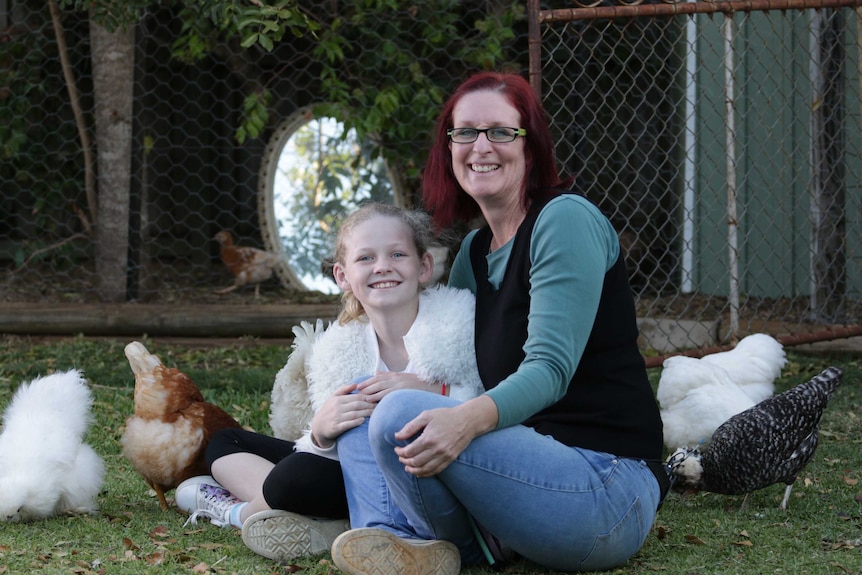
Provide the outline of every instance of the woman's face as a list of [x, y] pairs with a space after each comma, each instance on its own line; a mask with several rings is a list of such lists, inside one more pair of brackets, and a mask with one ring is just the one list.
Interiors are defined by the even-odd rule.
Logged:
[[[471, 143], [450, 143], [454, 175], [463, 189], [482, 207], [490, 204], [519, 202], [526, 174], [523, 136], [507, 143], [493, 143], [488, 141], [485, 133], [480, 133], [476, 141]], [[490, 91], [478, 91], [463, 96], [453, 110], [453, 128], [468, 127], [482, 129], [493, 127], [521, 128], [520, 115], [501, 93]]]

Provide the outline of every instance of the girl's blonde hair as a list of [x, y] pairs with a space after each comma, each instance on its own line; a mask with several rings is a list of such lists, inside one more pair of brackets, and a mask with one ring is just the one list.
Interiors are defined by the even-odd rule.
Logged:
[[[363, 205], [344, 219], [339, 229], [336, 239], [334, 258], [323, 265], [328, 266], [336, 262], [343, 266], [345, 265], [347, 248], [347, 239], [357, 225], [377, 216], [394, 217], [407, 224], [412, 231], [413, 240], [419, 257], [423, 257], [430, 247], [434, 245], [434, 235], [432, 231], [430, 215], [423, 211], [404, 208], [389, 204], [374, 202]], [[351, 291], [344, 291], [342, 295], [342, 308], [338, 318], [339, 324], [343, 325], [351, 321], [362, 319], [367, 315], [362, 305]]]

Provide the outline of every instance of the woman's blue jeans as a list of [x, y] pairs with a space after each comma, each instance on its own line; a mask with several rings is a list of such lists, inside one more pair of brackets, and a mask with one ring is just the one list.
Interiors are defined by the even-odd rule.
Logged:
[[550, 568], [567, 571], [609, 569], [624, 562], [641, 548], [654, 522], [660, 495], [658, 482], [643, 461], [619, 458], [609, 454], [566, 446], [525, 426], [515, 426], [491, 432], [473, 440], [466, 450], [441, 473], [431, 478], [418, 478], [406, 472], [394, 452], [394, 447], [408, 443], [394, 440], [394, 433], [424, 410], [457, 405], [457, 400], [423, 391], [399, 389], [385, 397], [364, 424], [340, 436], [337, 449], [344, 474], [352, 527], [379, 527], [407, 538], [448, 540], [458, 546], [465, 564], [480, 562], [483, 557], [469, 520], [470, 514], [505, 545], [529, 560]]

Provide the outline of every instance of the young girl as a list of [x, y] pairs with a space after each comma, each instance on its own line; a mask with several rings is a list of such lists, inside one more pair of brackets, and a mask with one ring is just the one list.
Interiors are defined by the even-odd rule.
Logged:
[[[382, 398], [395, 389], [421, 389], [463, 400], [477, 396], [482, 389], [473, 351], [474, 297], [469, 291], [442, 287], [422, 289], [433, 273], [433, 259], [428, 250], [432, 237], [428, 215], [385, 204], [367, 204], [344, 220], [337, 237], [333, 276], [343, 292], [342, 309], [338, 321], [321, 334], [312, 337], [311, 348], [303, 359], [307, 383], [298, 378], [282, 384], [306, 387], [272, 396], [291, 399], [291, 405], [273, 405], [273, 414], [295, 418], [292, 429], [307, 429], [300, 439], [289, 441], [242, 430], [224, 430], [213, 437], [206, 451], [212, 476], [194, 477], [177, 487], [176, 504], [191, 514], [190, 522], [204, 515], [216, 525], [241, 527], [244, 542], [255, 552], [278, 561], [328, 551], [334, 538], [348, 528], [344, 482], [337, 456], [336, 441], [341, 434], [362, 424]], [[315, 414], [308, 426], [309, 411]], [[276, 420], [272, 428], [282, 428]]]

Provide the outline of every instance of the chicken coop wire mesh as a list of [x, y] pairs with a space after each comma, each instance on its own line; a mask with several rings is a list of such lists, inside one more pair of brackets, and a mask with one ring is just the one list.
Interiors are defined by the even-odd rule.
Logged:
[[[526, 20], [522, 4], [506, 0], [476, 3], [453, 0], [392, 0], [384, 2], [344, 3], [295, 2], [307, 17], [327, 31], [339, 20], [342, 36], [329, 43], [347, 56], [334, 81], [325, 77], [330, 56], [319, 52], [324, 32], [296, 37], [288, 33], [270, 53], [257, 45], [242, 49], [239, 38], [204, 37], [195, 42], [184, 37], [183, 2], [153, 3], [135, 26], [133, 138], [128, 233], [129, 254], [123, 300], [140, 303], [208, 303], [230, 306], [330, 300], [335, 287], [321, 270], [321, 259], [332, 251], [333, 234], [343, 216], [363, 201], [376, 200], [416, 206], [419, 163], [412, 159], [429, 149], [433, 122], [445, 96], [490, 53], [497, 64], [527, 71]], [[0, 301], [90, 304], [103, 301], [85, 190], [85, 160], [55, 28], [46, 2], [0, 0], [0, 57], [3, 61], [0, 101], [2, 156], [0, 160]], [[251, 285], [220, 296], [214, 293], [235, 281], [220, 258], [216, 233], [228, 229], [239, 246], [278, 251], [284, 259], [255, 299]], [[64, 9], [60, 14], [70, 74], [91, 133], [95, 101], [88, 14]], [[345, 126], [338, 103], [328, 99], [338, 90], [391, 107], [380, 122], [393, 125], [386, 141]], [[245, 130], [256, 103], [267, 111], [258, 136]], [[381, 159], [380, 149], [391, 151], [410, 162], [394, 163]], [[376, 118], [365, 118], [366, 129]]]
[[[587, 9], [572, 1], [513, 3], [516, 14], [496, 65], [529, 75], [548, 109], [562, 170], [610, 216], [620, 235], [637, 300], [646, 355], [724, 345], [749, 332], [760, 331], [801, 341], [807, 334], [858, 328], [862, 287], [860, 163], [859, 32], [855, 2], [818, 1], [818, 11], [796, 2], [791, 9], [739, 8], [735, 2], [666, 4], [602, 2]], [[226, 315], [242, 306], [338, 301], [319, 266], [342, 216], [367, 198], [415, 205], [417, 163], [405, 166], [379, 160], [377, 142], [340, 124], [312, 37], [287, 37], [271, 52], [239, 48], [237, 39], [221, 39], [198, 61], [177, 57], [176, 43], [182, 32], [179, 3], [151, 8], [135, 26], [134, 97], [126, 301], [141, 305], [219, 304]], [[45, 2], [0, 0], [0, 189], [0, 305], [36, 304], [84, 307], [101, 301], [93, 241], [88, 234], [82, 149], [52, 20]], [[479, 65], [452, 56], [484, 38], [488, 16], [511, 8], [509, 2], [394, 2], [398, 9], [361, 22], [366, 33], [356, 47], [373, 58], [404, 52], [433, 86], [418, 83], [412, 99], [425, 98], [430, 118], [427, 130], [397, 131], [389, 149], [426, 150], [438, 101]], [[283, 260], [255, 297], [253, 285], [216, 295], [235, 281], [220, 258], [215, 234], [229, 229], [238, 245], [277, 251]], [[94, 92], [87, 14], [61, 11], [68, 62], [86, 121], [93, 120]], [[268, 117], [259, 134], [238, 142], [249, 92], [265, 87]], [[374, 78], [374, 86], [409, 85], [394, 64]], [[324, 24], [335, 16], [327, 4], [297, 3]], [[340, 72], [346, 78], [362, 75], [355, 63]]]

